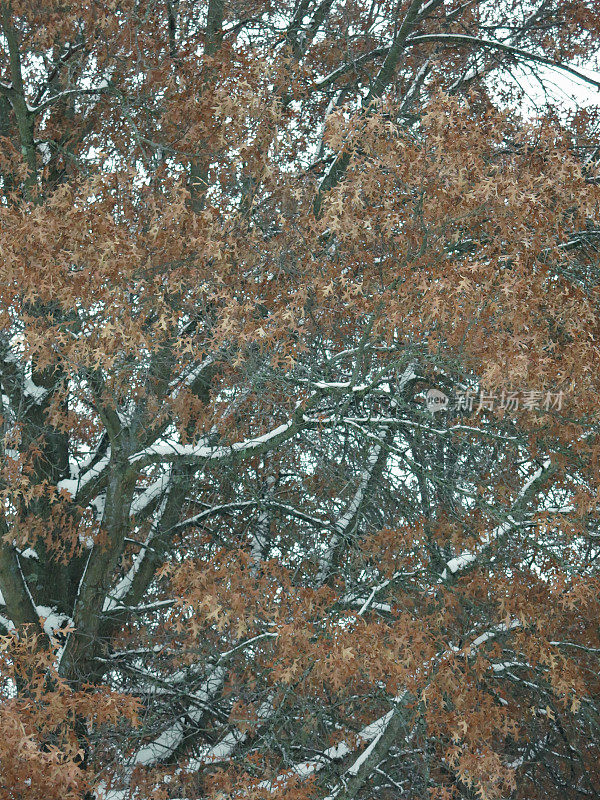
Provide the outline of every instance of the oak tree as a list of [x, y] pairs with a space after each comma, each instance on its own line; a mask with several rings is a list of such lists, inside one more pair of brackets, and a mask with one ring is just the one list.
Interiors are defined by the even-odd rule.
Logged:
[[598, 117], [593, 107], [561, 110], [552, 89], [555, 77], [600, 89], [592, 71], [600, 28], [598, 0], [279, 0], [85, 0], [80, 4], [2, 0], [0, 6], [0, 372], [1, 393], [0, 517], [0, 798], [290, 798], [575, 798], [596, 796], [600, 785], [600, 590], [599, 265]]

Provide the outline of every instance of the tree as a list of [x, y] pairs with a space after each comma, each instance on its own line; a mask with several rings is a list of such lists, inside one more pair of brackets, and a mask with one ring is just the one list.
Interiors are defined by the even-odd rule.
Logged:
[[[595, 54], [600, 8], [593, 0], [336, 2], [190, 2], [32, 3], [2, 2], [0, 49], [2, 496], [0, 587], [2, 593], [0, 798], [172, 797], [406, 798], [595, 796], [600, 784], [598, 502], [598, 253], [597, 119], [590, 109], [563, 116], [547, 94], [534, 124], [519, 116], [523, 74], [547, 87], [555, 72], [600, 88], [585, 66]], [[433, 388], [449, 405], [433, 412], [425, 399]]]

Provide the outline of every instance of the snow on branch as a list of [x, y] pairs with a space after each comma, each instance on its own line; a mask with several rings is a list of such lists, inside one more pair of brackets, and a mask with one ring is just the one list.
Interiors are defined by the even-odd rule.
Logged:
[[142, 513], [153, 501], [162, 496], [167, 489], [171, 479], [171, 471], [169, 470], [154, 481], [131, 502], [130, 513], [131, 516], [136, 516]]
[[292, 437], [299, 429], [299, 421], [295, 418], [260, 436], [252, 438], [227, 446], [213, 446], [202, 443], [194, 445], [184, 445], [173, 441], [157, 443], [133, 455], [129, 459], [130, 463], [142, 466], [154, 463], [165, 463], [179, 461], [186, 463], [195, 463], [205, 461], [222, 461], [236, 455], [242, 455], [247, 456], [262, 453], [275, 447], [282, 442]]
[[[200, 755], [190, 760], [186, 768], [186, 771], [195, 772], [207, 765], [210, 765], [225, 760], [230, 757], [237, 746], [245, 741], [248, 737], [248, 731], [242, 731], [236, 728], [232, 728], [216, 745], [208, 745], [204, 747]], [[272, 715], [274, 711], [272, 701], [268, 700], [259, 707], [257, 711], [257, 720], [259, 723], [267, 721]]]
[[58, 490], [64, 490], [70, 495], [72, 499], [77, 499], [84, 489], [94, 480], [99, 477], [110, 462], [111, 458], [110, 447], [104, 456], [97, 461], [94, 465], [82, 473], [76, 474], [70, 478], [61, 480], [57, 484]]
[[208, 368], [215, 363], [215, 357], [209, 356], [197, 364], [191, 367], [182, 373], [176, 378], [169, 383], [169, 388], [173, 397], [177, 397], [182, 390], [191, 386], [202, 374]]
[[[529, 499], [530, 495], [535, 494], [540, 484], [552, 471], [552, 464], [550, 459], [545, 459], [542, 466], [538, 467], [535, 471], [525, 482], [519, 491], [508, 515], [508, 519], [495, 529], [493, 536], [486, 535], [481, 537], [481, 543], [484, 549], [488, 547], [492, 541], [505, 534], [520, 524], [514, 517], [515, 513], [522, 509], [523, 504]], [[481, 553], [477, 554], [464, 550], [460, 555], [449, 560], [440, 577], [440, 582], [446, 581], [450, 574], [455, 574], [475, 563]]]
[[[128, 572], [106, 598], [104, 602], [103, 612], [114, 611], [127, 595], [130, 590], [136, 575], [139, 571], [150, 549], [150, 544], [157, 531], [166, 508], [169, 495], [168, 490], [170, 486], [171, 472], [170, 468], [166, 475], [161, 477], [161, 490], [164, 494], [157, 516], [153, 522], [150, 530], [143, 545], [137, 554]], [[156, 491], [152, 496], [158, 496], [158, 492]]]
[[187, 717], [194, 723], [198, 723], [205, 712], [205, 708], [221, 688], [225, 680], [226, 670], [221, 666], [216, 666], [206, 679], [199, 690], [195, 693], [194, 698], [198, 703], [197, 707], [187, 709], [185, 715], [178, 716], [158, 737], [144, 745], [138, 750], [134, 758], [134, 764], [139, 765], [150, 766], [168, 757], [178, 748], [185, 738], [186, 728], [183, 717]]
[[361, 507], [371, 484], [373, 477], [381, 459], [385, 457], [385, 449], [383, 444], [377, 444], [371, 448], [366, 466], [361, 474], [358, 487], [351, 501], [342, 517], [337, 521], [334, 527], [334, 532], [320, 561], [317, 579], [320, 584], [325, 581], [332, 567], [337, 552], [341, 542], [346, 539], [357, 522]]
[[368, 745], [379, 740], [384, 734], [397, 710], [397, 706], [406, 698], [408, 692], [404, 691], [393, 699], [394, 707], [385, 714], [356, 733], [353, 739], [343, 741], [325, 750], [316, 758], [296, 764], [292, 768], [271, 781], [261, 781], [255, 789], [267, 789], [273, 793], [284, 790], [289, 782], [295, 778], [304, 779], [320, 771], [332, 762], [340, 760], [364, 745]]

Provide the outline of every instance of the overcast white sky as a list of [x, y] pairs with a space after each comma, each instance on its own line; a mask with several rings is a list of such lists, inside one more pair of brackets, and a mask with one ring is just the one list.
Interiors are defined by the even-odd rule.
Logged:
[[[556, 69], [535, 65], [535, 69], [542, 77], [549, 99], [558, 104], [567, 112], [578, 108], [600, 106], [600, 91], [574, 76]], [[536, 116], [535, 102], [539, 102], [542, 106], [546, 102], [541, 86], [536, 80], [532, 80], [531, 75], [524, 69], [515, 70], [515, 74], [521, 84], [530, 93], [530, 102], [524, 104], [524, 113], [528, 116]], [[591, 66], [587, 68], [576, 67], [579, 70], [600, 82], [600, 72]]]

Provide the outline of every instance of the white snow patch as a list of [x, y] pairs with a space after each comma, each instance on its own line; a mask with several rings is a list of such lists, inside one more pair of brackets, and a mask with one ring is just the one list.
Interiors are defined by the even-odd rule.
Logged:
[[466, 551], [459, 556], [451, 559], [447, 563], [446, 567], [442, 573], [441, 578], [444, 581], [447, 577], [447, 570], [454, 574], [476, 560], [476, 556], [473, 554]]
[[56, 607], [51, 607], [39, 605], [35, 607], [38, 616], [44, 620], [43, 624], [43, 628], [46, 634], [51, 638], [56, 632], [61, 630], [61, 626], [66, 622], [72, 625], [73, 623], [72, 619], [66, 615], [57, 613]]
[[48, 390], [45, 388], [37, 386], [30, 377], [24, 380], [24, 392], [26, 396], [32, 398], [36, 404], [41, 403], [48, 394]]
[[19, 556], [22, 558], [32, 559], [35, 560], [39, 560], [39, 557], [36, 551], [33, 548], [29, 547], [24, 550], [19, 552]]

